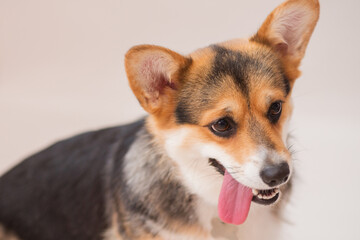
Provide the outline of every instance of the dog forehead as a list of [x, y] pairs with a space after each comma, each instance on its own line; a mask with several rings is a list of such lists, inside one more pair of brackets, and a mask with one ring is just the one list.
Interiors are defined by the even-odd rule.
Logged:
[[205, 110], [215, 105], [219, 100], [225, 96], [232, 96], [241, 101], [245, 101], [250, 106], [251, 95], [257, 94], [258, 90], [265, 86], [275, 89], [280, 89], [286, 96], [290, 90], [289, 82], [285, 76], [279, 59], [270, 49], [247, 42], [236, 43], [232, 42], [226, 42], [221, 44], [212, 45], [196, 52], [191, 56], [193, 60], [192, 66], [189, 68], [188, 73], [184, 75], [183, 86], [178, 97], [178, 102], [176, 110], [177, 121], [180, 123], [197, 123], [198, 115]]
[[195, 86], [204, 85], [217, 87], [222, 83], [224, 78], [232, 77], [234, 84], [247, 98], [253, 89], [258, 89], [258, 86], [265, 85], [282, 90], [285, 96], [290, 92], [290, 83], [286, 76], [281, 62], [277, 54], [268, 47], [254, 42], [241, 39], [237, 39], [217, 44], [211, 45], [208, 47], [199, 50], [190, 55], [193, 61], [192, 67], [188, 68], [188, 74], [185, 80], [185, 85], [191, 85]]
[[231, 76], [234, 82], [247, 99], [252, 89], [264, 84], [277, 88], [282, 88], [287, 95], [288, 91], [288, 82], [283, 72], [280, 61], [274, 53], [267, 48], [249, 44], [249, 47], [237, 50], [227, 48], [221, 45], [214, 45], [210, 46], [215, 53], [211, 71], [207, 78], [208, 81], [216, 81], [225, 75]]

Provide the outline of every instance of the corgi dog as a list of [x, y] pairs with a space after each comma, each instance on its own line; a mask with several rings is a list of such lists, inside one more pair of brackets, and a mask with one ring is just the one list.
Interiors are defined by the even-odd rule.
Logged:
[[59, 142], [24, 160], [0, 178], [0, 239], [45, 240], [200, 240], [223, 239], [275, 239], [280, 223], [278, 214], [283, 204], [277, 204], [288, 192], [289, 181], [294, 171], [290, 152], [287, 146], [287, 126], [292, 110], [291, 94], [295, 81], [300, 75], [299, 67], [308, 43], [319, 17], [319, 0], [288, 0], [276, 8], [266, 19], [256, 34], [248, 39], [237, 39], [208, 46], [185, 56], [163, 47], [151, 45], [142, 45], [131, 48], [125, 56], [125, 66], [130, 86], [141, 106], [149, 113], [147, 117], [131, 124], [85, 133]]

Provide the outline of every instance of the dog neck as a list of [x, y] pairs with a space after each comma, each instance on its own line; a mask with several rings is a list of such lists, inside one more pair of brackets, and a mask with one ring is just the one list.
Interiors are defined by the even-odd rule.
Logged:
[[[121, 155], [121, 151], [114, 154], [114, 164], [118, 165], [117, 170], [111, 176], [110, 187], [115, 197], [112, 204], [116, 209], [119, 228], [119, 231], [135, 236], [144, 235], [144, 231], [149, 231], [145, 234], [156, 235], [168, 235], [172, 233], [195, 235], [197, 240], [201, 236], [206, 238], [207, 232], [200, 222], [198, 212], [199, 200], [197, 196], [189, 191], [182, 183], [176, 163], [169, 158], [162, 147], [157, 143], [152, 135], [144, 127], [137, 133], [136, 138], [122, 160], [115, 155]], [[132, 222], [124, 221], [129, 216], [131, 216]], [[192, 239], [187, 236], [186, 239]]]

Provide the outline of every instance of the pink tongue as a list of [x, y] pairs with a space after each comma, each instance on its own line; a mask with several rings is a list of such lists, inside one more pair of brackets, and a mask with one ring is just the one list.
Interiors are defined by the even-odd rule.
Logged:
[[222, 221], [227, 223], [234, 224], [238, 225], [244, 223], [247, 217], [252, 199], [253, 195], [251, 189], [245, 186], [238, 182], [225, 170], [224, 178], [219, 198], [218, 209], [218, 214]]

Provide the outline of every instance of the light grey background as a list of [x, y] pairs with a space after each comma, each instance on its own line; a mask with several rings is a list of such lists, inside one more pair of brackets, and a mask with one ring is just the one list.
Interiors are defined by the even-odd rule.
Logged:
[[[0, 173], [5, 171], [26, 156], [58, 140], [80, 132], [132, 121], [144, 114], [128, 87], [123, 64], [123, 56], [131, 46], [143, 43], [162, 45], [184, 54], [212, 43], [239, 37], [248, 37], [255, 32], [267, 15], [282, 0], [222, 0], [175, 1], [161, 0], [144, 1], [128, 0], [0, 0]], [[358, 93], [360, 85], [360, 18], [359, 14], [360, 0], [322, 0], [320, 20], [311, 40], [302, 66], [303, 74], [297, 82], [293, 93], [295, 108], [291, 130], [296, 137], [298, 153], [295, 160], [298, 174], [294, 195], [287, 210], [287, 218], [292, 224], [285, 224], [283, 231], [284, 239], [360, 239], [360, 174], [360, 161], [358, 152], [360, 148], [360, 98]]]

